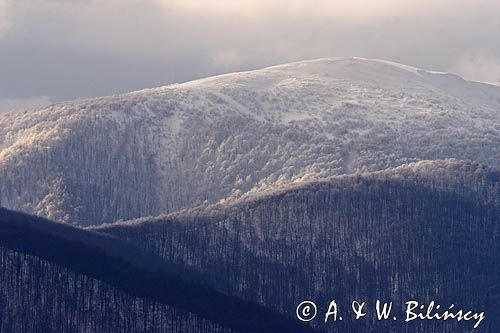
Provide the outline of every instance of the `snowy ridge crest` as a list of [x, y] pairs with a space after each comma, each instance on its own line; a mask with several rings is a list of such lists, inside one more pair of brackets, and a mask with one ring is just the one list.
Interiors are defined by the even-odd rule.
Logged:
[[467, 81], [453, 74], [431, 72], [385, 61], [356, 58], [333, 58], [292, 63], [248, 72], [236, 73], [125, 94], [58, 104], [43, 108], [0, 115], [0, 205], [12, 209], [32, 213], [63, 222], [90, 225], [170, 212], [217, 202], [224, 198], [238, 198], [250, 193], [346, 174], [378, 171], [424, 160], [450, 159], [468, 160], [494, 167], [500, 166], [500, 87]]

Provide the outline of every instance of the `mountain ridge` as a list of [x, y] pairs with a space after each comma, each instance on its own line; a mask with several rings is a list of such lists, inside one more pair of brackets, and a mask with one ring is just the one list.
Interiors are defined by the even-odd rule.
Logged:
[[449, 74], [437, 74], [390, 63], [356, 58], [315, 60], [271, 67], [265, 69], [226, 75], [115, 96], [58, 104], [32, 111], [16, 112], [0, 116], [0, 204], [8, 208], [35, 214], [59, 221], [87, 225], [171, 212], [229, 198], [238, 198], [250, 191], [258, 192], [295, 183], [338, 175], [381, 170], [421, 160], [447, 159], [472, 160], [486, 165], [499, 166], [500, 156], [500, 87], [465, 81]]
[[[486, 310], [488, 319], [477, 332], [488, 332], [498, 326], [498, 305], [500, 301], [498, 241], [500, 235], [499, 170], [478, 165], [472, 162], [443, 163], [425, 161], [415, 165], [371, 174], [339, 176], [328, 181], [313, 182], [217, 208], [201, 208], [154, 218], [146, 218], [91, 227], [95, 231], [113, 235], [128, 241], [181, 267], [178, 272], [182, 275], [184, 269], [197, 270], [205, 283], [225, 293], [258, 302], [292, 316], [294, 307], [305, 299], [312, 299], [319, 307], [326, 308], [333, 297], [341, 304], [359, 298], [371, 305], [377, 298], [394, 300], [394, 310], [401, 309], [405, 299], [415, 299], [421, 302], [435, 301]], [[470, 332], [471, 326], [466, 323], [428, 321], [410, 324], [390, 321], [377, 321], [373, 316], [359, 322], [349, 317], [344, 321], [331, 326], [317, 319], [315, 326], [334, 332], [368, 332], [413, 330], [417, 332]]]
[[248, 193], [234, 200], [224, 199], [215, 204], [199, 206], [156, 216], [146, 216], [128, 220], [121, 220], [110, 223], [85, 227], [86, 230], [97, 231], [108, 228], [139, 225], [143, 223], [172, 219], [189, 219], [193, 217], [207, 218], [218, 217], [232, 211], [238, 211], [240, 206], [259, 204], [269, 199], [292, 193], [313, 190], [318, 187], [360, 179], [397, 181], [414, 183], [434, 191], [456, 192], [467, 197], [471, 200], [500, 207], [500, 168], [491, 167], [470, 161], [464, 161], [452, 159], [446, 160], [424, 160], [378, 171], [335, 176], [293, 184], [280, 188], [273, 188], [268, 191]]
[[[23, 320], [32, 319], [32, 331], [45, 331], [42, 327], [35, 325], [54, 325], [48, 330], [56, 331], [57, 325], [64, 325], [64, 331], [69, 331], [68, 323], [60, 322], [53, 318], [60, 318], [52, 311], [60, 311], [63, 318], [70, 316], [69, 307], [57, 306], [34, 313], [32, 318], [20, 318], [18, 314], [23, 311], [30, 313], [30, 307], [41, 300], [30, 298], [24, 289], [16, 291], [7, 288], [11, 281], [17, 279], [25, 281], [21, 272], [11, 268], [20, 266], [19, 262], [24, 261], [27, 265], [24, 270], [33, 270], [33, 274], [40, 274], [40, 266], [55, 272], [59, 277], [43, 285], [43, 289], [50, 288], [65, 288], [61, 276], [67, 276], [69, 289], [75, 288], [70, 279], [82, 279], [103, 288], [108, 297], [136, 298], [142, 302], [149, 302], [153, 304], [152, 327], [143, 330], [162, 331], [171, 331], [181, 323], [188, 325], [205, 321], [214, 326], [209, 332], [220, 332], [216, 328], [222, 327], [224, 332], [287, 332], [291, 331], [304, 332], [314, 331], [300, 322], [290, 320], [258, 305], [222, 294], [201, 284], [197, 284], [181, 278], [164, 262], [158, 256], [143, 252], [131, 244], [109, 235], [95, 233], [0, 208], [0, 255], [3, 259], [0, 272], [1, 285], [0, 292], [0, 326], [8, 324], [19, 325]], [[115, 327], [122, 324], [123, 319], [118, 322], [107, 322], [115, 309], [111, 307], [102, 311], [109, 317], [99, 318], [106, 324]], [[79, 285], [79, 300], [92, 296], [92, 289], [87, 286]], [[38, 321], [42, 311], [52, 317], [54, 322], [44, 323]], [[22, 286], [32, 293], [40, 293], [31, 282]], [[95, 320], [97, 318], [86, 318], [87, 313], [81, 309], [78, 319]], [[170, 314], [172, 322], [162, 323], [160, 317]], [[155, 313], [155, 307], [166, 306], [165, 313]], [[17, 294], [10, 300], [2, 299], [5, 293]], [[120, 310], [131, 316], [134, 311], [124, 308]], [[51, 297], [62, 303], [64, 299], [58, 299], [58, 294], [54, 293]], [[4, 302], [17, 304], [4, 307]], [[83, 325], [77, 328], [83, 332]], [[47, 278], [42, 274], [38, 279]], [[102, 303], [104, 295], [100, 294]]]

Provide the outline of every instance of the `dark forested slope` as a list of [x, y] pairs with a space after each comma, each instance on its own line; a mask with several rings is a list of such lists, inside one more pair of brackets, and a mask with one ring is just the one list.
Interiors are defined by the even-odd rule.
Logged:
[[153, 255], [146, 256], [118, 239], [80, 230], [0, 208], [0, 332], [296, 332], [309, 332], [309, 328], [258, 306], [181, 279], [161, 268]]
[[[470, 309], [485, 310], [487, 317], [477, 332], [500, 329], [500, 211], [498, 201], [499, 171], [472, 163], [454, 161], [453, 163], [417, 165], [366, 175], [341, 177], [324, 182], [318, 182], [226, 206], [191, 211], [159, 218], [104, 226], [96, 229], [131, 241], [148, 251], [162, 256], [166, 261], [202, 273], [204, 282], [221, 291], [275, 308], [290, 316], [295, 316], [295, 307], [301, 300], [314, 299], [324, 310], [331, 298], [346, 301], [357, 299], [373, 302], [377, 299], [394, 300], [399, 310], [405, 300], [415, 299], [423, 302], [438, 301], [447, 306], [453, 303]], [[399, 332], [409, 329], [413, 332], [470, 332], [473, 325], [469, 322], [418, 321], [406, 325], [401, 321], [375, 322], [373, 316], [358, 322], [350, 317], [340, 323], [326, 325], [330, 330], [341, 332], [376, 332], [392, 330]]]

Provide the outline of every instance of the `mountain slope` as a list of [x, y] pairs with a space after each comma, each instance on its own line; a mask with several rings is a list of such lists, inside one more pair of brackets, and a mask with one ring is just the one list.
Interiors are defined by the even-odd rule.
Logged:
[[224, 295], [209, 288], [181, 279], [167, 270], [167, 266], [153, 255], [145, 255], [130, 245], [115, 238], [73, 228], [0, 208], [0, 331], [5, 332], [194, 332], [313, 332], [310, 328], [296, 321], [288, 320], [269, 310], [248, 302]]
[[[333, 297], [346, 307], [354, 299], [367, 301], [371, 308], [377, 299], [394, 301], [395, 314], [401, 319], [402, 303], [409, 299], [425, 303], [434, 300], [446, 307], [453, 302], [458, 307], [486, 312], [486, 319], [476, 332], [497, 331], [500, 327], [500, 201], [500, 170], [468, 162], [450, 161], [428, 161], [370, 174], [336, 177], [328, 181], [311, 182], [290, 189], [246, 199], [236, 204], [197, 209], [156, 218], [110, 224], [92, 228], [125, 239], [150, 252], [162, 256], [166, 262], [178, 265], [180, 274], [194, 269], [200, 272], [204, 282], [218, 290], [274, 308], [290, 316], [294, 315], [295, 307], [303, 300], [312, 299], [323, 312]], [[324, 324], [320, 318], [315, 324], [333, 332], [434, 332], [461, 333], [470, 332], [474, 323], [449, 321], [421, 321], [409, 323], [402, 321], [377, 321], [372, 311], [365, 320], [354, 320], [353, 316], [345, 316], [342, 322]]]
[[354, 58], [338, 58], [300, 62], [248, 72], [232, 74], [121, 95], [58, 104], [35, 110], [0, 115], [0, 202], [2, 206], [80, 225], [89, 225], [174, 211], [217, 201], [223, 198], [236, 198], [249, 191], [253, 192], [336, 175], [379, 170], [425, 159], [430, 160], [448, 158], [466, 159], [492, 166], [500, 166], [500, 87], [466, 81], [452, 74], [430, 72], [383, 61]]

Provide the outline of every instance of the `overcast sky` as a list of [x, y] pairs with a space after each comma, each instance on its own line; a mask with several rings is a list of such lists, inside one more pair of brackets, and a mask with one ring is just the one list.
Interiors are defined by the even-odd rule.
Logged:
[[98, 96], [185, 81], [215, 74], [251, 69], [303, 59], [338, 56], [355, 56], [386, 59], [428, 69], [454, 72], [470, 79], [497, 83], [500, 78], [500, 0], [494, 0], [272, 0], [0, 0], [0, 111], [15, 108], [77, 98]]

